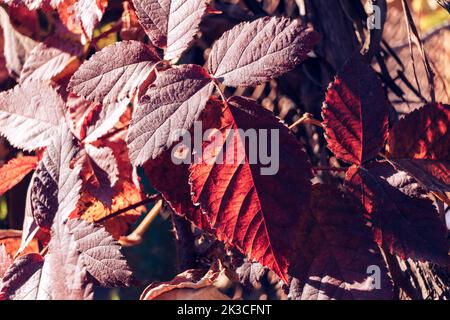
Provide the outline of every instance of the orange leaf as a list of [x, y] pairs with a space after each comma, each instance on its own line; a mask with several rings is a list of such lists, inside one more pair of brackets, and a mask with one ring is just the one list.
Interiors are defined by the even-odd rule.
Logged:
[[[18, 230], [0, 230], [0, 246], [4, 246], [7, 253], [12, 257], [14, 257], [21, 245], [22, 231]], [[34, 238], [22, 253], [23, 254], [39, 252], [38, 242]]]
[[12, 188], [17, 184], [30, 172], [36, 167], [38, 161], [38, 157], [34, 156], [23, 156], [25, 157], [15, 158], [11, 160], [0, 168], [0, 195], [4, 194], [4, 193]]

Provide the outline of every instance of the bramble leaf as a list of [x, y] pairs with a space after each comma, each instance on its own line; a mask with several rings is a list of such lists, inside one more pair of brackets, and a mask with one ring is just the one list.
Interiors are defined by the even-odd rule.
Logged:
[[[208, 216], [212, 228], [217, 238], [237, 248], [249, 257], [274, 271], [280, 278], [287, 282], [287, 272], [289, 264], [293, 261], [296, 227], [301, 216], [307, 213], [309, 201], [312, 175], [311, 166], [301, 146], [285, 125], [276, 117], [252, 100], [240, 97], [232, 97], [216, 119], [219, 136], [203, 143], [203, 158], [191, 164], [189, 181], [192, 188], [192, 198]], [[259, 143], [261, 149], [274, 151], [279, 146], [279, 156], [275, 159], [277, 167], [265, 167], [260, 163], [261, 159], [254, 159], [254, 147]], [[238, 129], [244, 130], [251, 129], [263, 129], [271, 131], [267, 138], [261, 137], [256, 141], [246, 142]], [[212, 123], [210, 118], [202, 121]], [[204, 116], [215, 116], [213, 112]], [[234, 143], [224, 145], [227, 140]]]
[[140, 22], [153, 44], [158, 47], [165, 49], [164, 60], [178, 59], [181, 55], [189, 46], [193, 40], [199, 28], [200, 21], [205, 13], [207, 6], [207, 0], [132, 0], [133, 4]]
[[396, 167], [406, 171], [425, 187], [429, 190], [433, 191], [450, 192], [450, 106], [445, 104], [436, 103], [432, 103], [414, 111], [398, 122], [390, 132], [387, 146], [388, 156]]
[[[298, 255], [296, 262], [291, 268], [291, 272], [296, 278], [291, 285], [291, 298], [306, 300], [320, 300], [341, 299], [345, 300], [376, 299], [393, 299], [393, 287], [388, 275], [386, 266], [373, 238], [371, 230], [367, 224], [357, 206], [339, 190], [328, 185], [314, 185], [310, 215], [304, 215], [299, 229], [297, 242], [298, 246], [296, 251]], [[373, 270], [377, 270], [380, 277], [376, 279], [371, 277]], [[377, 282], [380, 287], [374, 287]]]
[[61, 39], [58, 37], [50, 37], [44, 42], [37, 45], [30, 53], [24, 65], [20, 75], [20, 83], [31, 80], [44, 81], [49, 81], [63, 72], [70, 62], [77, 62], [76, 57], [82, 53], [82, 46], [78, 43]]
[[74, 160], [78, 150], [73, 137], [65, 124], [62, 124], [59, 131], [45, 151], [43, 158], [39, 164], [33, 177], [31, 192], [31, 202], [33, 215], [37, 224], [41, 227], [50, 230], [55, 216], [58, 211], [66, 220], [74, 209], [78, 200], [81, 187], [81, 181], [79, 176], [81, 169], [80, 165], [71, 169], [71, 162]]
[[324, 125], [329, 149], [339, 158], [346, 162], [358, 165], [376, 157], [386, 140], [388, 132], [388, 115], [389, 105], [384, 93], [381, 83], [373, 69], [365, 62], [363, 57], [358, 54], [349, 60], [328, 89], [325, 100], [323, 110]]
[[265, 17], [256, 20], [250, 23], [246, 22], [240, 24], [228, 31], [214, 44], [208, 59], [208, 70], [214, 77], [227, 86], [255, 86], [278, 77], [291, 70], [298, 64], [307, 58], [308, 54], [319, 39], [318, 34], [313, 30], [301, 25], [299, 21], [285, 18]]
[[57, 134], [60, 124], [63, 120], [64, 116], [64, 102], [56, 91], [48, 85], [40, 82], [28, 82], [0, 94], [0, 134], [4, 135], [13, 146], [26, 150], [34, 150], [47, 145], [51, 137]]
[[28, 174], [33, 170], [34, 170], [38, 162], [38, 158], [34, 156], [24, 156], [19, 158], [15, 158], [9, 161], [4, 165], [0, 167], [0, 195], [4, 194], [4, 193], [12, 188], [24, 178]]
[[345, 184], [348, 190], [357, 197], [365, 209], [366, 214], [372, 225], [377, 243], [403, 258], [411, 257], [416, 260], [426, 260], [444, 264], [448, 263], [448, 244], [446, 238], [446, 230], [433, 204], [429, 199], [420, 197], [415, 191], [408, 188], [401, 188], [405, 177], [399, 180], [395, 169], [387, 163], [374, 163], [368, 169], [353, 167], [347, 172]]
[[174, 67], [161, 73], [139, 102], [139, 105], [135, 108], [129, 130], [127, 142], [132, 163], [136, 166], [142, 165], [147, 161], [155, 158], [179, 139], [183, 132], [189, 130], [204, 108], [213, 90], [213, 84], [207, 72], [202, 68], [196, 65], [183, 65], [178, 67]]
[[106, 104], [118, 102], [126, 98], [131, 98], [137, 89], [149, 76], [153, 70], [155, 64], [160, 60], [157, 53], [152, 49], [139, 41], [122, 41], [109, 46], [96, 53], [77, 70], [71, 79], [69, 85], [69, 90], [91, 101]]

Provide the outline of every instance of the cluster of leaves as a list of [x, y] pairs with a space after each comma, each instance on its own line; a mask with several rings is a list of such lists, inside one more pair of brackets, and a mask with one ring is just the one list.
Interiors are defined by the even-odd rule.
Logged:
[[[327, 90], [323, 111], [323, 124], [329, 149], [341, 160], [350, 164], [343, 185], [312, 184], [314, 173], [306, 152], [287, 126], [252, 99], [239, 96], [226, 97], [222, 87], [255, 86], [281, 76], [303, 61], [320, 39], [316, 32], [289, 18], [266, 17], [239, 24], [223, 34], [212, 46], [205, 66], [176, 63], [194, 40], [203, 16], [213, 11], [206, 0], [133, 0], [131, 9], [150, 42], [124, 40], [105, 47], [83, 61], [96, 46], [93, 31], [108, 5], [107, 1], [36, 1], [11, 1], [27, 14], [38, 8], [59, 10], [55, 32], [35, 47], [26, 60], [14, 88], [0, 94], [0, 132], [15, 147], [34, 154], [14, 159], [0, 168], [0, 193], [4, 193], [35, 168], [29, 189], [22, 245], [13, 261], [0, 258], [0, 266], [8, 264], [1, 282], [0, 297], [6, 299], [83, 299], [92, 297], [94, 285], [110, 286], [131, 285], [132, 275], [116, 241], [141, 214], [143, 207], [114, 214], [145, 200], [140, 179], [148, 179], [177, 215], [184, 217], [198, 228], [271, 270], [290, 287], [291, 297], [304, 299], [343, 298], [393, 298], [392, 280], [380, 250], [402, 257], [448, 265], [448, 245], [445, 226], [432, 201], [425, 196], [428, 192], [448, 203], [450, 160], [449, 147], [450, 105], [431, 103], [408, 115], [389, 130], [388, 118], [390, 106], [378, 76], [360, 54], [352, 56]], [[251, 164], [245, 144], [237, 129], [277, 129], [280, 134], [279, 172], [274, 175], [261, 175], [262, 164]], [[172, 133], [182, 130], [190, 131], [196, 120], [202, 120], [203, 130], [216, 129], [225, 141], [232, 139], [236, 144], [218, 144], [213, 140], [203, 142], [204, 158], [197, 163], [175, 165], [170, 158], [180, 137]], [[208, 288], [224, 269], [215, 267], [203, 277], [189, 270], [164, 287]], [[381, 269], [381, 289], [375, 288], [367, 268], [374, 265]], [[23, 252], [36, 236], [46, 248], [40, 253]], [[149, 299], [169, 291], [153, 285], [142, 296]], [[242, 154], [243, 162], [225, 160]], [[144, 168], [145, 178], [136, 174], [139, 167]], [[219, 154], [225, 157], [223, 162], [213, 161]]]

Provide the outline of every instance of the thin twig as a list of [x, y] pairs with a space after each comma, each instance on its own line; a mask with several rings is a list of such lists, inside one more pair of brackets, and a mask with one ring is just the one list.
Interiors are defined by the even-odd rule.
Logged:
[[289, 127], [291, 130], [300, 125], [305, 124], [311, 124], [322, 128], [323, 127], [322, 122], [313, 118], [311, 114], [307, 113], [305, 113], [301, 118], [296, 121], [291, 125]]
[[99, 219], [94, 222], [99, 223], [101, 223], [106, 221], [107, 220], [117, 216], [130, 210], [132, 210], [144, 205], [145, 205], [156, 200], [160, 198], [162, 196], [159, 194], [154, 194], [139, 202], [122, 209], [119, 210]]
[[150, 211], [134, 231], [130, 235], [123, 237], [119, 238], [119, 243], [123, 246], [134, 246], [139, 244], [142, 242], [143, 236], [148, 229], [155, 218], [161, 210], [163, 204], [163, 200], [159, 199]]
[[43, 256], [48, 252], [48, 245], [47, 245], [40, 251], [40, 255]]
[[95, 36], [92, 40], [93, 43], [95, 43], [111, 34], [112, 33], [116, 32], [120, 30], [122, 26], [122, 21], [119, 21], [113, 26], [109, 29], [105, 31], [96, 37]]

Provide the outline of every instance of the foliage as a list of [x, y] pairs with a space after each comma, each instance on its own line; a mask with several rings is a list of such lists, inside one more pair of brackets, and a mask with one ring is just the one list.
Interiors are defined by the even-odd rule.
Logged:
[[[183, 272], [167, 283], [152, 283], [142, 294], [141, 299], [208, 298], [229, 298], [216, 288], [220, 278], [258, 287], [268, 270], [294, 299], [393, 299], [397, 285], [391, 264], [385, 262], [386, 255], [449, 266], [447, 231], [440, 208], [449, 204], [450, 150], [450, 105], [437, 101], [428, 101], [396, 123], [391, 115], [395, 112], [386, 93], [385, 79], [372, 68], [369, 51], [352, 53], [323, 94], [322, 122], [306, 114], [290, 127], [259, 101], [240, 94], [229, 94], [231, 89], [263, 86], [308, 63], [323, 36], [295, 18], [264, 16], [236, 24], [214, 41], [203, 63], [185, 58], [202, 31], [201, 22], [218, 14], [208, 0], [126, 0], [117, 21], [108, 29], [99, 28], [115, 9], [111, 1], [5, 1], [5, 12], [28, 28], [37, 14], [45, 14], [53, 24], [46, 30], [27, 35], [36, 42], [28, 53], [13, 52], [18, 58], [5, 65], [17, 84], [0, 93], [0, 133], [14, 147], [26, 152], [0, 167], [0, 195], [8, 191], [34, 170], [26, 198], [25, 220], [20, 248], [0, 247], [0, 299], [92, 299], [96, 287], [136, 286], [124, 247], [142, 244], [144, 232], [159, 213], [172, 219], [178, 248], [190, 247], [186, 259], [202, 260], [202, 268], [192, 269], [187, 261]], [[238, 130], [278, 133], [279, 141], [259, 140], [258, 147], [267, 150], [278, 147], [279, 168], [274, 174], [264, 175], [265, 165], [252, 162], [251, 148]], [[323, 155], [343, 166], [315, 167], [310, 145], [294, 133], [301, 124], [317, 125], [330, 152]], [[203, 140], [198, 150], [180, 148], [184, 135], [194, 133], [200, 120]], [[376, 287], [368, 269], [378, 265], [381, 288]], [[323, 181], [321, 171], [340, 172], [340, 177]], [[174, 164], [173, 154], [195, 161]], [[129, 235], [129, 228], [146, 212], [145, 216]], [[144, 185], [151, 183], [153, 194], [144, 193]], [[111, 33], [120, 33], [120, 41], [108, 37]], [[29, 250], [38, 240], [42, 250]], [[146, 205], [154, 202], [154, 208], [147, 214]], [[201, 238], [204, 246], [193, 246]], [[105, 46], [105, 39], [115, 42]]]

